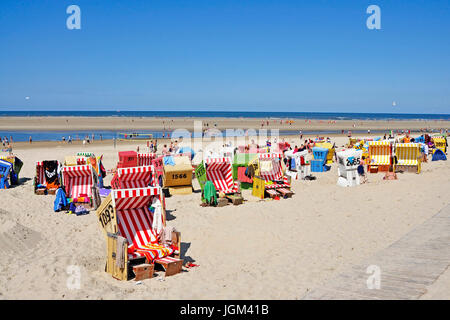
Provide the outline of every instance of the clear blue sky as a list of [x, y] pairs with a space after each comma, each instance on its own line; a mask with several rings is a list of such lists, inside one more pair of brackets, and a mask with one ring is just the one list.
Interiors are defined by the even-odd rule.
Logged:
[[[304, 1], [232, 0], [221, 1], [131, 0], [125, 1], [95, 0], [0, 0], [0, 106], [1, 110], [40, 109], [58, 110], [81, 109], [160, 110], [281, 111], [450, 113], [450, 1], [412, 0], [329, 1], [313, 0]], [[76, 3], [81, 9], [81, 30], [67, 30], [66, 25], [66, 7]], [[381, 30], [370, 30], [366, 28], [367, 8], [371, 3], [381, 7]]]

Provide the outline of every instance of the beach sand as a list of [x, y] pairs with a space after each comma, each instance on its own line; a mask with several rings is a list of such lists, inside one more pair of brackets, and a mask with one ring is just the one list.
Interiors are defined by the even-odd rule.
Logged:
[[[314, 120], [294, 119], [292, 124], [286, 123], [286, 119], [270, 119], [267, 126], [267, 119], [249, 118], [188, 118], [182, 117], [178, 118], [148, 117], [37, 117], [0, 117], [0, 129], [5, 130], [94, 130], [127, 130], [153, 130], [168, 131], [182, 128], [193, 131], [195, 123], [200, 123], [200, 127], [207, 128], [227, 129], [231, 128], [242, 129], [267, 129], [314, 131], [327, 130], [336, 131], [347, 130], [398, 130], [410, 130], [450, 128], [450, 121], [442, 120]], [[264, 127], [260, 126], [264, 121]]]
[[[53, 212], [54, 196], [39, 196], [34, 194], [32, 179], [35, 175], [35, 162], [39, 160], [62, 159], [67, 155], [73, 155], [79, 151], [90, 151], [104, 155], [103, 162], [107, 169], [114, 167], [118, 159], [117, 152], [123, 150], [136, 150], [136, 143], [118, 143], [115, 150], [111, 140], [84, 146], [59, 143], [14, 144], [14, 152], [24, 163], [20, 176], [22, 181], [20, 185], [0, 192], [0, 299], [300, 299], [310, 290], [320, 286], [349, 266], [362, 260], [385, 248], [425, 221], [449, 203], [450, 173], [449, 161], [423, 163], [422, 174], [400, 173], [398, 181], [384, 181], [381, 174], [370, 174], [368, 183], [352, 188], [337, 187], [337, 166], [333, 165], [330, 172], [315, 174], [317, 181], [293, 181], [295, 194], [291, 199], [259, 201], [247, 191], [242, 192], [246, 201], [243, 205], [218, 208], [201, 208], [199, 192], [167, 198], [167, 224], [175, 226], [182, 233], [182, 251], [186, 260], [192, 261], [200, 266], [177, 275], [163, 279], [161, 274], [138, 285], [133, 281], [117, 281], [104, 271], [106, 256], [105, 239], [94, 212], [84, 216], [69, 215]], [[449, 299], [450, 295], [448, 280], [431, 289], [431, 296]], [[69, 289], [71, 265], [80, 269], [80, 289]], [[338, 147], [347, 142], [348, 137], [334, 137]], [[298, 143], [298, 137], [290, 136], [287, 141]], [[0, 127], [6, 130], [7, 125], [3, 117]], [[111, 175], [107, 175], [105, 185], [109, 185]], [[194, 179], [194, 189], [200, 189]]]

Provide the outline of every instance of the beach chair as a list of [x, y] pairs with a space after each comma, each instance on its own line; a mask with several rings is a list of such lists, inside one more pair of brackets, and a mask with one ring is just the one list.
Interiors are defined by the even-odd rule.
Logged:
[[88, 164], [87, 158], [84, 156], [66, 156], [64, 160], [64, 166], [71, 166], [84, 165]]
[[320, 147], [313, 147], [312, 150], [313, 156], [313, 160], [311, 160], [311, 172], [322, 172], [326, 171], [330, 168], [326, 166], [327, 160], [327, 156], [329, 152], [329, 149]]
[[112, 189], [142, 188], [150, 186], [156, 186], [156, 174], [155, 170], [153, 166], [149, 165], [149, 166], [130, 167], [122, 168], [118, 168], [114, 176], [111, 181], [111, 185]]
[[260, 154], [257, 167], [253, 181], [252, 195], [253, 195], [263, 200], [267, 194], [272, 198], [282, 197], [287, 198], [291, 197], [294, 193], [290, 190], [291, 186], [289, 180], [284, 174], [281, 160], [283, 155], [280, 153], [270, 153], [266, 154]]
[[320, 148], [326, 148], [328, 151], [326, 157], [326, 164], [331, 164], [333, 163], [333, 159], [335, 152], [335, 148], [333, 148], [333, 144], [332, 144], [328, 142], [324, 142], [320, 143], [317, 143], [314, 145]]
[[344, 187], [351, 187], [356, 186], [360, 184], [360, 177], [357, 168], [361, 164], [362, 154], [363, 150], [351, 149], [346, 150], [342, 151], [336, 153], [338, 161], [338, 178], [337, 185]]
[[[310, 163], [306, 163], [306, 159], [309, 152], [306, 150], [294, 153], [292, 149], [284, 153], [284, 157], [285, 156], [289, 162], [295, 161], [295, 169], [291, 170], [289, 164], [286, 168], [285, 175], [289, 176], [292, 180], [304, 179], [311, 174], [311, 167]], [[302, 156], [304, 161], [302, 164]]]
[[372, 173], [389, 171], [389, 169], [392, 164], [392, 146], [391, 142], [387, 141], [368, 141], [369, 157], [368, 171]]
[[144, 188], [122, 189], [114, 189], [103, 202], [96, 212], [99, 223], [104, 232], [107, 244], [107, 255], [105, 271], [120, 280], [129, 280], [134, 277], [133, 266], [145, 264], [156, 264], [164, 267], [166, 277], [181, 272], [182, 262], [180, 255], [181, 234], [177, 232], [172, 233], [172, 244], [162, 244], [159, 239], [166, 224], [164, 196], [160, 187], [148, 187]]
[[436, 148], [442, 150], [445, 154], [447, 153], [446, 140], [444, 137], [432, 137], [433, 143], [435, 144]]
[[191, 163], [190, 155], [183, 155], [179, 154], [179, 155], [172, 156], [173, 165], [168, 163], [163, 165], [163, 187], [168, 189], [170, 194], [181, 194], [183, 195], [192, 193], [192, 179], [194, 170]]
[[137, 154], [138, 158], [138, 166], [147, 166], [151, 165], [153, 160], [156, 159], [156, 153], [139, 153]]
[[10, 177], [10, 173], [12, 172], [13, 168], [12, 164], [9, 162], [4, 160], [0, 160], [0, 189], [6, 189], [10, 187], [10, 181], [9, 183]]
[[395, 153], [397, 157], [397, 163], [395, 166], [394, 172], [399, 171], [420, 173], [421, 169], [421, 160], [422, 156], [420, 150], [420, 145], [417, 143], [396, 143], [395, 146]]
[[235, 153], [233, 160], [233, 181], [239, 181], [241, 189], [251, 189], [252, 187], [253, 179], [245, 176], [245, 171], [251, 162], [255, 161], [258, 158], [259, 154], [243, 153]]
[[12, 169], [10, 172], [10, 183], [11, 185], [15, 185], [19, 184], [19, 174], [23, 165], [23, 162], [16, 156], [12, 155], [9, 155], [5, 156], [0, 156], [0, 160], [3, 160], [12, 164]]
[[97, 186], [98, 182], [98, 177], [93, 167], [90, 165], [66, 166], [62, 166], [62, 182], [64, 186], [66, 197], [71, 198], [75, 201], [75, 199], [83, 199], [88, 198], [89, 201], [82, 203], [89, 208], [96, 209], [100, 203], [99, 191]]
[[[34, 193], [38, 195], [55, 194], [57, 190], [61, 184], [60, 169], [60, 165], [59, 161], [55, 160], [36, 161], [36, 175], [34, 179]], [[39, 184], [45, 186], [45, 188], [39, 188]]]
[[218, 192], [222, 192], [226, 194], [231, 194], [240, 192], [238, 184], [233, 182], [232, 169], [232, 163], [230, 158], [226, 157], [220, 158], [210, 158], [206, 159], [206, 175], [207, 179], [213, 183], [215, 187]]

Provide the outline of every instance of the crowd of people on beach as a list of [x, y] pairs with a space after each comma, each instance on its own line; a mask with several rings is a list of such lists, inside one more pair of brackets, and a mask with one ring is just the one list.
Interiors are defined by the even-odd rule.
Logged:
[[[90, 134], [92, 135], [86, 134], [82, 142], [83, 145], [89, 144], [95, 140], [95, 135], [94, 133]], [[62, 142], [65, 143], [72, 144], [73, 140], [72, 136], [70, 134], [67, 138], [67, 140], [65, 136], [62, 137]], [[76, 139], [77, 141], [81, 141], [80, 137], [77, 135], [76, 134]], [[101, 133], [99, 136], [100, 141], [104, 140], [103, 139], [103, 137]], [[30, 138], [31, 140], [31, 137]]]

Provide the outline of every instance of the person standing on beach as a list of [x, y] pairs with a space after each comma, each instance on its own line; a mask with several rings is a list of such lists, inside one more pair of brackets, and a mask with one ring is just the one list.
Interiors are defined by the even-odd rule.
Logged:
[[29, 140], [30, 145], [32, 142], [32, 137], [30, 135]]
[[68, 141], [68, 143], [71, 144], [72, 142], [72, 138], [69, 134]]

